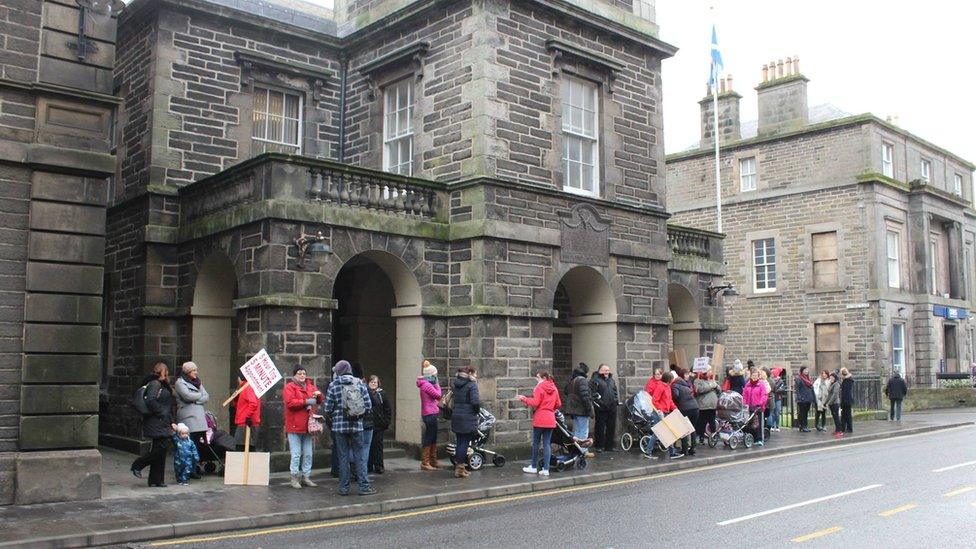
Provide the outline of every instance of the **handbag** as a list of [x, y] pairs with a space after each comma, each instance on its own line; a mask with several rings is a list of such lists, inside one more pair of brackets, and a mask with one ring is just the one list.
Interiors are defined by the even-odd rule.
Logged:
[[321, 434], [324, 430], [324, 417], [320, 415], [310, 413], [309, 416], [307, 430], [308, 434]]

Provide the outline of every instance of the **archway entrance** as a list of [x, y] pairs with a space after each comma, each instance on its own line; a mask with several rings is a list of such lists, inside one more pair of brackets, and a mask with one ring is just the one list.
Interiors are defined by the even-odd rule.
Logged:
[[221, 427], [231, 425], [228, 409], [220, 405], [236, 386], [236, 371], [233, 358], [236, 354], [236, 316], [233, 309], [233, 300], [236, 294], [236, 278], [234, 266], [225, 255], [218, 253], [208, 258], [203, 264], [198, 274], [194, 290], [193, 303], [190, 310], [192, 326], [191, 339], [191, 358], [198, 366], [201, 378], [210, 396], [205, 408], [213, 413]]
[[580, 362], [586, 363], [590, 368], [591, 375], [602, 363], [609, 365], [613, 374], [617, 374], [617, 361], [616, 304], [609, 284], [598, 271], [589, 267], [575, 267], [566, 273], [557, 285], [553, 307], [558, 313], [558, 318], [554, 321], [553, 336], [553, 371], [561, 385], [570, 375], [575, 366]]
[[684, 366], [690, 369], [694, 359], [699, 356], [700, 348], [700, 330], [701, 326], [699, 318], [698, 308], [689, 290], [681, 284], [669, 283], [668, 288], [668, 304], [671, 321], [671, 330], [669, 336], [669, 346], [674, 353], [684, 356], [685, 362]]
[[415, 278], [401, 260], [385, 252], [367, 251], [354, 257], [345, 263], [337, 275], [332, 296], [339, 302], [334, 321], [333, 362], [344, 359], [361, 368], [364, 379], [373, 374], [378, 376], [393, 408], [392, 435], [397, 441], [418, 442], [420, 438], [419, 395], [415, 383], [422, 360], [422, 334], [423, 322], [420, 313], [420, 290]]

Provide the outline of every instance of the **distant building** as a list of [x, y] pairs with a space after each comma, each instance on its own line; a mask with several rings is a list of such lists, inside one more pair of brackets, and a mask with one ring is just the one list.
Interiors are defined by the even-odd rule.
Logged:
[[714, 128], [712, 96], [701, 100], [701, 146], [667, 156], [668, 207], [675, 223], [710, 230], [716, 228], [714, 139], [721, 143], [721, 180], [727, 280], [734, 282], [740, 296], [725, 302], [727, 358], [754, 359], [765, 365], [810, 366], [818, 370], [845, 366], [859, 373], [886, 374], [895, 369], [905, 374], [911, 384], [934, 385], [938, 373], [967, 372], [976, 348], [976, 335], [970, 315], [976, 301], [976, 213], [973, 209], [973, 163], [870, 114], [849, 116], [830, 106], [807, 108], [807, 79], [799, 71], [798, 60], [788, 59], [763, 68], [763, 82], [757, 86], [759, 119], [751, 132], [739, 121], [739, 96], [726, 81], [718, 95], [719, 125]]

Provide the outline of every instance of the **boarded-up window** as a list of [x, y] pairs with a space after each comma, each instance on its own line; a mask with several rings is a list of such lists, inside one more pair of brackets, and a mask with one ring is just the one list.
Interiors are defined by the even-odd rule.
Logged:
[[835, 287], [839, 285], [838, 274], [837, 232], [825, 232], [812, 234], [813, 262], [813, 286], [816, 288]]
[[828, 324], [815, 324], [815, 354], [816, 368], [817, 372], [824, 370], [835, 370], [840, 368], [841, 364], [840, 329], [840, 323], [830, 323]]

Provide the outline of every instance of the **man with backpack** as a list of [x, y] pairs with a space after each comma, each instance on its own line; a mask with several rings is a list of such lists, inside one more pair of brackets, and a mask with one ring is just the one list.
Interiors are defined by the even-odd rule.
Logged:
[[333, 369], [335, 378], [328, 387], [325, 404], [325, 415], [335, 436], [336, 444], [332, 451], [338, 451], [339, 479], [339, 494], [345, 496], [350, 494], [350, 462], [354, 462], [360, 495], [376, 494], [367, 475], [366, 453], [363, 449], [368, 448], [369, 442], [364, 439], [364, 431], [363, 418], [373, 410], [366, 385], [352, 375], [352, 367], [348, 361], [340, 360]]

